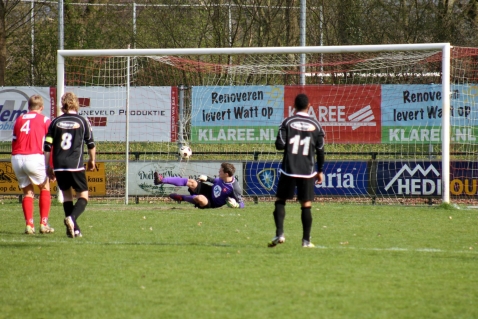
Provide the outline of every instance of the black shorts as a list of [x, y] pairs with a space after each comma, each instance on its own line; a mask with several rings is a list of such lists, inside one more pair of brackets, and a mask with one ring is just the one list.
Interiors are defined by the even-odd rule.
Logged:
[[194, 192], [190, 188], [189, 191], [192, 196], [193, 195], [202, 195], [206, 197], [208, 201], [207, 205], [202, 207], [196, 204], [195, 207], [197, 207], [201, 209], [214, 208], [212, 205], [212, 201], [211, 197], [212, 191], [212, 186], [201, 181], [197, 181], [198, 185]]
[[284, 174], [281, 174], [279, 179], [276, 197], [282, 199], [293, 199], [297, 187], [297, 200], [302, 201], [313, 201], [315, 194], [314, 189], [315, 181], [315, 177], [309, 178], [305, 178], [291, 177]]
[[84, 170], [80, 171], [56, 171], [55, 174], [57, 181], [58, 187], [63, 191], [68, 190], [72, 188], [78, 193], [89, 190], [88, 189], [86, 176], [86, 172]]

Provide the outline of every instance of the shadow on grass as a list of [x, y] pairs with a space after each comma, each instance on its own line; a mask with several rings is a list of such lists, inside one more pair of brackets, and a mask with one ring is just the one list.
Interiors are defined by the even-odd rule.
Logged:
[[30, 249], [32, 248], [36, 248], [39, 246], [38, 243], [32, 242], [0, 242], [0, 247], [5, 248], [15, 248], [17, 249], [22, 248], [26, 248]]
[[[0, 247], [36, 247], [40, 242], [43, 246], [49, 244], [53, 245], [65, 243], [71, 244], [70, 243], [86, 245], [105, 246], [165, 246], [163, 247], [172, 246], [181, 246], [185, 247], [189, 246], [194, 247], [214, 247], [227, 248], [234, 247], [234, 245], [219, 243], [182, 243], [160, 242], [122, 242], [116, 241], [104, 242], [90, 241], [84, 238], [79, 238], [75, 239], [64, 237], [59, 238], [46, 235], [25, 235], [18, 239], [18, 233], [0, 232], [0, 234], [8, 234], [13, 236], [5, 237], [0, 240]], [[46, 240], [38, 241], [41, 238]]]
[[[0, 235], [4, 235], [19, 236], [23, 234], [23, 232], [21, 231], [14, 232], [8, 231], [0, 231]], [[26, 238], [33, 235], [25, 235], [25, 239]]]
[[184, 246], [207, 247], [217, 247], [226, 248], [235, 247], [232, 245], [228, 244], [206, 243], [178, 243], [158, 242], [107, 242], [103, 243], [92, 243], [96, 245], [115, 246]]

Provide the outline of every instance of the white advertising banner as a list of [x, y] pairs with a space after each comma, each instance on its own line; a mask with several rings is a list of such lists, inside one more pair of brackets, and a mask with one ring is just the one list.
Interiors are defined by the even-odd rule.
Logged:
[[[160, 185], [154, 185], [153, 180], [154, 180], [153, 173], [157, 172], [165, 177], [186, 177], [196, 179], [201, 175], [206, 175], [212, 177], [217, 177], [220, 166], [222, 162], [195, 162], [191, 161], [187, 163], [183, 162], [172, 162], [130, 162], [129, 165], [128, 183], [129, 195], [134, 196], [159, 195], [168, 195], [171, 193], [176, 193], [185, 195], [189, 195], [186, 186], [182, 187], [164, 184]], [[230, 162], [236, 167], [235, 177], [243, 188], [243, 167], [242, 162]]]
[[[131, 87], [129, 99], [129, 142], [176, 142], [177, 102], [177, 87]], [[95, 141], [126, 141], [126, 115], [127, 93], [125, 87], [67, 87], [65, 91], [72, 90], [80, 99], [80, 110], [79, 114], [89, 119], [93, 129], [93, 133]]]
[[45, 108], [43, 112], [44, 115], [50, 117], [49, 105], [50, 103], [50, 87], [4, 87], [0, 89], [0, 141], [12, 141], [12, 136], [13, 128], [15, 121], [20, 115], [28, 112], [28, 101], [29, 97], [36, 94], [42, 96]]
[[[176, 124], [177, 120], [177, 87], [131, 87], [129, 102], [129, 140], [143, 142], [174, 142], [177, 138]], [[126, 89], [122, 87], [67, 87], [64, 91], [72, 91], [78, 96], [80, 104], [80, 114], [89, 120], [92, 125], [94, 140], [99, 141], [126, 141]], [[14, 123], [17, 117], [21, 114], [28, 112], [28, 98], [37, 93], [43, 97], [45, 108], [43, 114], [51, 118], [57, 117], [56, 87], [6, 87], [0, 89], [0, 141], [6, 141], [11, 140]]]

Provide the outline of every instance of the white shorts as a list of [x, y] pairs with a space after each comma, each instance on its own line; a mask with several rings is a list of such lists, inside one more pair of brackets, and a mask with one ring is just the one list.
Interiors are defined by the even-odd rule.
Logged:
[[47, 179], [44, 160], [44, 155], [40, 154], [33, 154], [31, 155], [13, 155], [11, 160], [12, 166], [18, 181], [20, 188], [24, 188], [31, 184], [38, 185], [43, 183]]

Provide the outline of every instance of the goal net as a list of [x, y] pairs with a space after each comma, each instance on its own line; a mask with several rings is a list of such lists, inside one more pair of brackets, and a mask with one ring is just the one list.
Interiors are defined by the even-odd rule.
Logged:
[[[320, 122], [326, 134], [325, 182], [316, 187], [317, 200], [419, 204], [449, 202], [477, 203], [477, 171], [476, 159], [478, 50], [470, 48], [452, 48], [447, 44], [420, 45], [203, 49], [59, 50], [57, 100], [65, 91], [73, 91], [80, 97], [80, 113], [91, 121], [97, 146], [97, 160], [105, 178], [89, 178], [92, 195], [104, 200], [167, 200], [170, 192], [187, 193], [187, 190], [153, 183], [153, 172], [168, 176], [181, 176], [196, 178], [202, 174], [216, 177], [221, 162], [232, 162], [236, 168], [236, 178], [241, 182], [246, 200], [257, 201], [274, 199], [282, 156], [275, 148], [277, 129], [283, 119], [293, 114], [293, 100], [298, 93], [307, 93], [311, 103], [309, 114]], [[178, 148], [186, 144], [193, 150], [190, 158], [179, 157]]]

